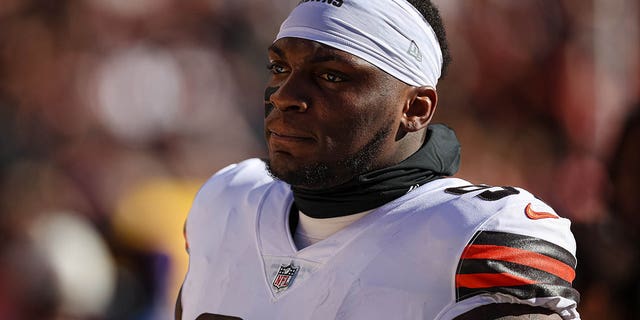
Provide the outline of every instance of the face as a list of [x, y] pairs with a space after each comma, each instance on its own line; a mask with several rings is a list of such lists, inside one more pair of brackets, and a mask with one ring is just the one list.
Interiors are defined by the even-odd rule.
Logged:
[[271, 75], [265, 93], [265, 135], [269, 153], [268, 167], [272, 175], [296, 187], [311, 189], [329, 188], [345, 182], [362, 173], [399, 162], [397, 138], [404, 107], [407, 103], [409, 86], [394, 78], [364, 60], [347, 53], [312, 41], [295, 38], [282, 38], [269, 47], [269, 68]]

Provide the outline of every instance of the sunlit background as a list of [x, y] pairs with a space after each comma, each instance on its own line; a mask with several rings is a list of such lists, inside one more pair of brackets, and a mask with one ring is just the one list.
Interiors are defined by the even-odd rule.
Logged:
[[[181, 228], [198, 187], [218, 169], [230, 163], [266, 154], [262, 140], [263, 88], [267, 75], [265, 53], [280, 23], [297, 0], [0, 0], [0, 319], [96, 319], [172, 319], [174, 300], [188, 265]], [[439, 84], [440, 101], [435, 121], [447, 123], [456, 130], [464, 148], [460, 176], [476, 183], [519, 186], [530, 190], [571, 220], [578, 243], [578, 277], [574, 285], [582, 292], [581, 311], [585, 319], [640, 319], [640, 208], [638, 204], [640, 173], [640, 4], [634, 0], [439, 0], [454, 60], [447, 76]]]

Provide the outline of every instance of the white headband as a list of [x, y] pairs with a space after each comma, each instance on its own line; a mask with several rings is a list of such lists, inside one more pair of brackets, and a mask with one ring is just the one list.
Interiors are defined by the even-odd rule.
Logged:
[[441, 73], [442, 61], [441, 50], [434, 31], [421, 14], [411, 4], [404, 0], [302, 0], [282, 24], [276, 40], [286, 37], [294, 37], [316, 41], [357, 56], [373, 64], [401, 81], [414, 86], [431, 86], [435, 88]]

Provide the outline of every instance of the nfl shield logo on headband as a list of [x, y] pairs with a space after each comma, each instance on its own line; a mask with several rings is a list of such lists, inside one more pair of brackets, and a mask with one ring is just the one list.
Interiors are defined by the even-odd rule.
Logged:
[[287, 265], [282, 264], [279, 269], [274, 278], [272, 284], [276, 291], [281, 291], [287, 289], [293, 282], [301, 266], [293, 266], [293, 262]]

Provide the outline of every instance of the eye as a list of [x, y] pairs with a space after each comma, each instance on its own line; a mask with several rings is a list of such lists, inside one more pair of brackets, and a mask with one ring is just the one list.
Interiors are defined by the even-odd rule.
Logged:
[[278, 63], [272, 62], [267, 65], [267, 69], [271, 71], [271, 73], [275, 74], [279, 74], [283, 73], [287, 71], [285, 67], [282, 65]]
[[343, 76], [334, 73], [326, 72], [328, 73], [324, 73], [320, 74], [320, 77], [325, 80], [331, 82], [337, 83], [346, 81], [346, 78]]

